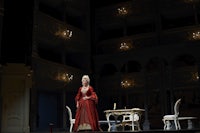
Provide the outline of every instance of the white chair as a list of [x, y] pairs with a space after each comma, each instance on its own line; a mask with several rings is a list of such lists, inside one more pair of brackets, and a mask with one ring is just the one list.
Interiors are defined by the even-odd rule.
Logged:
[[181, 99], [178, 99], [175, 104], [174, 107], [174, 114], [172, 115], [165, 115], [163, 118], [164, 126], [164, 130], [169, 130], [173, 127], [170, 127], [173, 125], [169, 122], [172, 121], [173, 121], [175, 126], [176, 131], [177, 130], [180, 130], [181, 129], [178, 117], [179, 115], [179, 108], [181, 101]]
[[70, 124], [70, 130], [68, 131], [72, 132], [73, 126], [75, 122], [75, 119], [72, 118], [72, 114], [71, 110], [69, 106], [66, 106], [66, 108], [68, 112]]
[[134, 114], [128, 113], [124, 115], [123, 114], [123, 118], [122, 121], [120, 125], [123, 127], [123, 132], [125, 127], [126, 126], [130, 126], [132, 129], [132, 131], [135, 131], [135, 126], [137, 129], [138, 130], [142, 130], [140, 129], [139, 120], [139, 114], [135, 113]]

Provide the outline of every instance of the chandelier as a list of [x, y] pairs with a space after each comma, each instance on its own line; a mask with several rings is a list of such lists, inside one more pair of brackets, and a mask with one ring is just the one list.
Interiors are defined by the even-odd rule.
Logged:
[[130, 48], [127, 44], [126, 42], [122, 42], [120, 45], [120, 50], [126, 51], [127, 50]]
[[121, 83], [121, 87], [123, 88], [127, 88], [135, 86], [134, 85], [134, 80], [126, 79], [127, 80], [122, 80]]
[[62, 72], [58, 73], [57, 74], [55, 78], [55, 80], [65, 82], [71, 82], [69, 81], [73, 80], [73, 75], [72, 74], [64, 73], [60, 73]]
[[56, 33], [55, 31], [55, 36], [57, 36], [58, 37], [66, 40], [71, 38], [72, 36], [73, 31], [72, 33], [72, 31], [68, 29], [64, 29], [63, 31], [63, 29], [59, 29]]
[[122, 51], [126, 51], [131, 49], [132, 48], [132, 44], [129, 42], [121, 42], [120, 45], [119, 49]]
[[117, 10], [119, 15], [123, 16], [128, 14], [128, 9], [127, 11], [126, 7], [119, 7]]
[[198, 72], [194, 72], [196, 73], [191, 73], [192, 75], [192, 80], [194, 81], [198, 81], [199, 80], [199, 76]]
[[200, 40], [200, 31], [195, 31], [197, 32], [193, 32], [192, 35], [193, 40]]

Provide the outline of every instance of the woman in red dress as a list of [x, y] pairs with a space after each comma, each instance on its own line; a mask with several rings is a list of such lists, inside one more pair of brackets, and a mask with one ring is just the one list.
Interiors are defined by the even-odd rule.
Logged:
[[77, 94], [75, 98], [76, 106], [77, 108], [75, 118], [74, 131], [89, 131], [87, 130], [94, 131], [98, 131], [100, 130], [98, 114], [96, 107], [98, 100], [98, 98], [92, 86], [89, 85], [90, 81], [90, 79], [88, 75], [84, 75], [82, 78], [82, 87], [80, 87]]

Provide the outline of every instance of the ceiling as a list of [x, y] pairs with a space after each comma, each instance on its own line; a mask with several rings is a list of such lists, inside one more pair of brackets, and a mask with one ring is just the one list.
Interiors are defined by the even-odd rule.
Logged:
[[94, 4], [91, 5], [94, 5], [95, 8], [106, 6], [112, 5], [115, 4], [122, 2], [130, 1], [132, 0], [92, 0], [90, 1]]
[[[132, 0], [89, 0], [91, 3], [92, 8], [96, 8], [100, 7], [107, 6], [118, 3], [123, 2], [130, 1]], [[54, 8], [58, 8], [63, 7], [63, 4], [72, 1], [70, 0], [40, 0], [40, 2], [50, 7]], [[82, 0], [77, 0], [75, 1], [81, 3], [84, 1]]]

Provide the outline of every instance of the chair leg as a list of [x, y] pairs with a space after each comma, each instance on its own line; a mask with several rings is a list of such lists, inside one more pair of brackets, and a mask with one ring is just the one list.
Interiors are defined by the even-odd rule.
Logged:
[[165, 131], [166, 129], [166, 123], [164, 119], [163, 121], [164, 125], [163, 129], [164, 128]]
[[175, 121], [174, 119], [174, 122], [176, 130], [179, 130], [178, 124], [176, 119]]
[[135, 127], [134, 122], [132, 122], [131, 128], [132, 126], [132, 131], [134, 131], [135, 130], [134, 125]]
[[125, 125], [122, 126], [122, 131], [125, 131]]
[[140, 127], [140, 125], [138, 121], [136, 122], [137, 130], [140, 131], [141, 130]]
[[177, 121], [178, 128], [180, 131], [181, 127], [178, 119]]
[[72, 132], [73, 124], [70, 124], [70, 132]]
[[180, 120], [174, 120], [174, 125], [175, 123], [176, 130], [180, 130], [181, 128], [179, 121]]
[[166, 124], [164, 124], [164, 130], [166, 130]]

